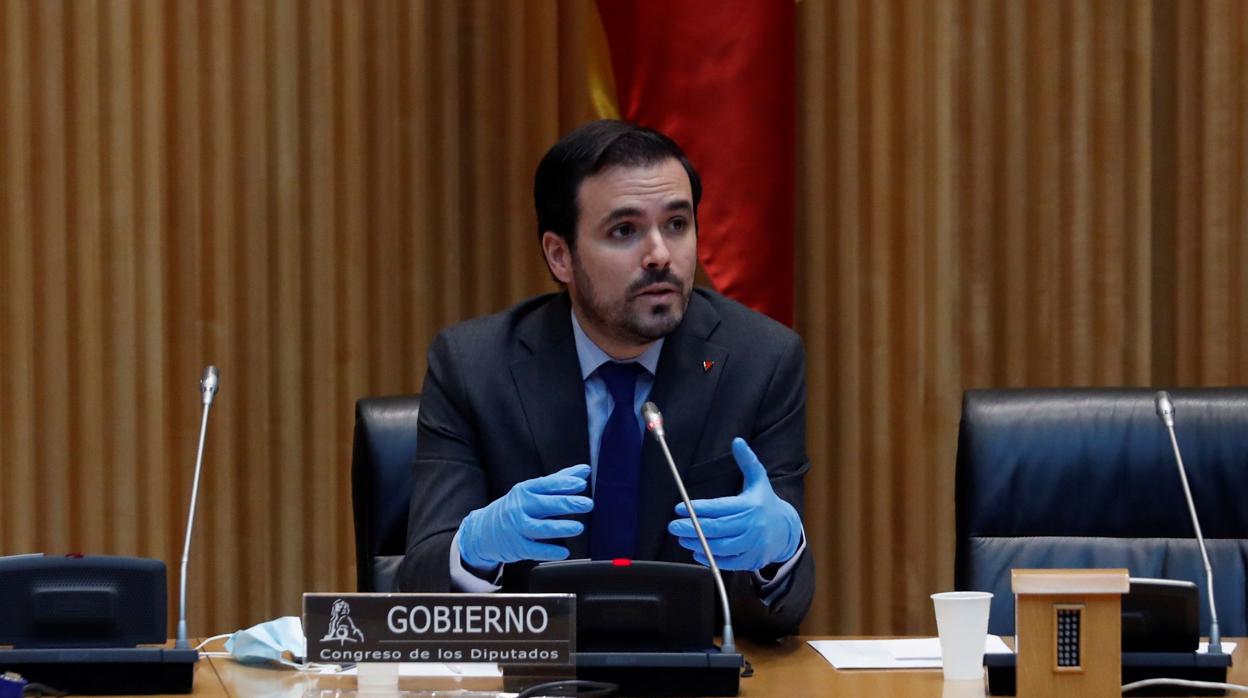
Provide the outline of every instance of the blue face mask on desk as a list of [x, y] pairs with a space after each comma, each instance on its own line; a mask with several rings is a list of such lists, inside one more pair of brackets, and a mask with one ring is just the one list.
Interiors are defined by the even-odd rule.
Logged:
[[292, 657], [300, 659], [306, 655], [306, 646], [301, 619], [295, 616], [287, 616], [258, 624], [246, 629], [235, 632], [225, 643], [225, 649], [236, 661], [247, 663], [259, 663], [274, 662], [300, 669], [301, 665], [286, 658], [285, 653], [289, 653]]

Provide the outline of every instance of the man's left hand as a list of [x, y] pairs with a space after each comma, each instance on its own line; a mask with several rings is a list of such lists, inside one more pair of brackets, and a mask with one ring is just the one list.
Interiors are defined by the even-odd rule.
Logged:
[[[771, 564], [785, 562], [796, 553], [801, 541], [801, 524], [799, 515], [793, 506], [775, 494], [764, 466], [742, 437], [732, 441], [732, 453], [744, 477], [744, 488], [740, 495], [692, 501], [703, 532], [719, 567], [726, 570], [757, 571]], [[709, 566], [690, 518], [680, 518], [669, 522], [668, 531], [677, 537], [681, 546], [693, 552], [696, 562]], [[678, 516], [689, 517], [683, 501], [674, 508]]]

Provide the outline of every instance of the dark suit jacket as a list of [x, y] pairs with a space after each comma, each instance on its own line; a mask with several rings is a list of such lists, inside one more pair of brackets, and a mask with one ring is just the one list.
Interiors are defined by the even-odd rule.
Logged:
[[[532, 298], [500, 314], [470, 320], [441, 332], [430, 347], [421, 404], [406, 554], [399, 573], [400, 588], [413, 591], [450, 591], [449, 546], [463, 517], [506, 493], [518, 482], [589, 461], [586, 403], [570, 318], [570, 302], [566, 292]], [[782, 325], [716, 293], [697, 288], [681, 325], [664, 341], [650, 398], [663, 411], [670, 449], [693, 500], [739, 494], [743, 479], [730, 451], [732, 437], [744, 436], [767, 468], [776, 493], [802, 512], [804, 476], [810, 465], [805, 450], [804, 353], [798, 336]], [[814, 588], [813, 554], [808, 547], [793, 571], [787, 592], [767, 605], [761, 603], [752, 573], [727, 574], [734, 624], [739, 633], [765, 639], [795, 633], [811, 602]], [[659, 447], [648, 437], [643, 447], [637, 559], [692, 562], [692, 557], [665, 529], [680, 498]], [[503, 590], [524, 592], [531, 562], [505, 566]], [[564, 542], [573, 558], [588, 558], [588, 531]]]

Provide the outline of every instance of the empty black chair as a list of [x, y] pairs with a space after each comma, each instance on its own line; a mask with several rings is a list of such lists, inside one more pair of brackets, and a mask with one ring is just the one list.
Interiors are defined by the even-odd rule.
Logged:
[[407, 520], [412, 488], [412, 468], [416, 451], [420, 395], [404, 395], [361, 399], [357, 402], [352, 465], [352, 493], [356, 548], [357, 584], [359, 592], [397, 592], [397, 573], [406, 549]]
[[[957, 454], [955, 587], [959, 589], [992, 591], [990, 633], [1014, 633], [1014, 601], [1010, 588], [1011, 568], [1051, 568], [1126, 567], [1133, 576], [1190, 580], [1200, 587], [1202, 633], [1208, 633], [1209, 615], [1203, 567], [1167, 432], [1155, 412], [1153, 389], [1048, 389], [1040, 390], [975, 390], [965, 393]], [[1223, 636], [1248, 636], [1248, 389], [1180, 389], [1170, 391], [1175, 407], [1176, 431], [1215, 577], [1215, 596]]]

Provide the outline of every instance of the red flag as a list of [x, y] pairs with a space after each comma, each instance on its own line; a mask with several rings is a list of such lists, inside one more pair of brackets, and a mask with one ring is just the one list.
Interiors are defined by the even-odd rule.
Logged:
[[698, 218], [700, 260], [716, 289], [786, 324], [792, 324], [794, 285], [795, 57], [795, 7], [787, 0], [597, 0], [608, 47], [621, 119], [663, 131], [681, 145], [702, 175], [705, 191]]

